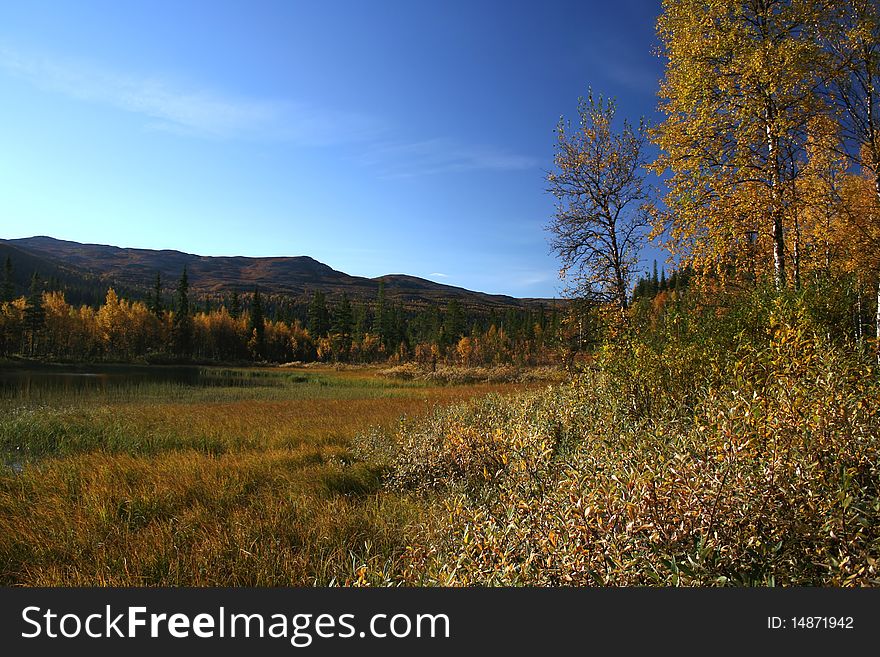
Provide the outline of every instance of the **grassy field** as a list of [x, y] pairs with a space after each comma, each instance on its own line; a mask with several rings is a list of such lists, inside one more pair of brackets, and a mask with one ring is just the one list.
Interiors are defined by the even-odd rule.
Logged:
[[[880, 586], [880, 379], [873, 355], [853, 350], [804, 325], [797, 306], [773, 301], [774, 324], [763, 333], [736, 319], [727, 333], [699, 326], [681, 334], [636, 336], [605, 346], [592, 365], [563, 383], [440, 383], [427, 376], [369, 370], [273, 369], [213, 370], [202, 386], [143, 381], [96, 390], [34, 388], [0, 401], [0, 453], [6, 464], [0, 477], [0, 585], [202, 585], [535, 586]], [[471, 373], [445, 372], [442, 377], [459, 381]]]
[[8, 394], [0, 403], [0, 452], [5, 460], [0, 481], [0, 583], [7, 585], [317, 585], [352, 582], [359, 565], [380, 556], [386, 561], [405, 548], [407, 527], [419, 521], [424, 503], [406, 494], [382, 488], [383, 468], [354, 456], [352, 439], [371, 430], [383, 432], [423, 416], [433, 408], [476, 397], [523, 389], [521, 384], [475, 384], [448, 386], [380, 378], [368, 371], [252, 369], [217, 372], [217, 383], [200, 387], [170, 383], [134, 383], [101, 390], [33, 390], [26, 396]]

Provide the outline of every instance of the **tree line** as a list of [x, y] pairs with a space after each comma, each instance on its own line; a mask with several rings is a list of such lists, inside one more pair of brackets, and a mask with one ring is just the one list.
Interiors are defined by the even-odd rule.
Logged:
[[509, 363], [536, 364], [554, 361], [568, 348], [565, 315], [553, 308], [491, 310], [466, 308], [455, 299], [414, 310], [388, 299], [384, 284], [380, 283], [376, 299], [352, 302], [345, 293], [332, 301], [320, 290], [313, 291], [307, 303], [281, 295], [267, 296], [257, 287], [249, 294], [234, 292], [221, 299], [193, 299], [187, 269], [183, 270], [170, 299], [166, 298], [160, 274], [147, 300], [124, 299], [111, 287], [100, 306], [68, 304], [63, 290], [53, 289], [34, 272], [28, 294], [16, 297], [13, 284], [13, 262], [6, 258], [0, 308], [0, 355], [73, 361], [177, 361], [352, 362], [356, 363], [417, 361], [427, 364], [442, 362], [470, 365]]

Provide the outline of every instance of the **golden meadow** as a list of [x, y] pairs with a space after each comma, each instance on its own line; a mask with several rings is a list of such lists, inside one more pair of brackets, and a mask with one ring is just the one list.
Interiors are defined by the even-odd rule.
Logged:
[[382, 467], [353, 456], [351, 439], [370, 428], [389, 428], [423, 415], [433, 408], [475, 396], [511, 392], [515, 384], [434, 385], [381, 378], [369, 371], [204, 368], [216, 381], [206, 386], [138, 381], [103, 387], [44, 388], [34, 384], [28, 392], [9, 386], [0, 405], [0, 442], [6, 463], [0, 481], [0, 581], [7, 585], [306, 585], [350, 582], [358, 564], [378, 553], [391, 559], [405, 547], [405, 528], [420, 521], [421, 508], [406, 495], [381, 490]]

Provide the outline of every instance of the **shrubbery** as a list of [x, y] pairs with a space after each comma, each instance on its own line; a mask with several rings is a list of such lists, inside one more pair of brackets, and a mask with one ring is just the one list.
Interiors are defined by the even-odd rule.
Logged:
[[831, 339], [805, 297], [758, 296], [726, 307], [692, 312], [686, 299], [666, 299], [636, 318], [628, 333], [603, 349], [594, 366], [572, 382], [517, 398], [496, 398], [440, 412], [417, 426], [402, 424], [386, 457], [391, 472], [387, 485], [435, 500], [436, 512], [413, 530], [409, 548], [393, 562], [360, 564], [360, 583], [583, 585], [880, 585], [880, 380], [871, 359], [856, 346]]
[[418, 380], [436, 384], [505, 383], [511, 382], [520, 383], [560, 381], [563, 376], [561, 369], [553, 366], [534, 366], [522, 367], [513, 365], [479, 366], [458, 366], [440, 365], [433, 368], [409, 362], [379, 371], [380, 376], [408, 380]]

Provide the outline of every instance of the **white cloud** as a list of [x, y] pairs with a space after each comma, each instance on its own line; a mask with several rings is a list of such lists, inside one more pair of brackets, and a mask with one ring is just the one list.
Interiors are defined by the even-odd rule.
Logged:
[[365, 139], [377, 136], [381, 129], [377, 121], [356, 113], [333, 111], [287, 100], [253, 99], [221, 94], [213, 91], [189, 88], [160, 77], [141, 77], [124, 74], [85, 61], [26, 53], [0, 44], [0, 70], [27, 81], [37, 87], [83, 101], [106, 105], [148, 117], [151, 128], [199, 136], [230, 138], [264, 138], [289, 140], [307, 144], [321, 145]]
[[374, 145], [360, 160], [362, 164], [376, 167], [383, 178], [404, 178], [444, 173], [483, 170], [510, 171], [528, 169], [539, 166], [539, 159], [484, 145], [470, 145], [448, 138], [436, 138], [417, 142], [401, 143], [386, 143]]
[[523, 286], [533, 286], [545, 283], [556, 278], [556, 277], [544, 272], [539, 272], [527, 275], [526, 275], [519, 280], [519, 284]]
[[373, 169], [383, 178], [402, 178], [478, 170], [511, 171], [535, 168], [541, 163], [535, 158], [486, 145], [475, 145], [448, 138], [438, 138], [409, 142], [378, 141], [388, 133], [388, 126], [375, 118], [354, 112], [336, 111], [294, 101], [242, 97], [194, 87], [162, 76], [140, 76], [123, 73], [90, 61], [41, 53], [25, 52], [0, 42], [0, 71], [23, 80], [41, 89], [82, 101], [111, 107], [146, 117], [145, 128], [189, 136], [232, 139], [278, 140], [313, 146], [358, 143], [363, 151], [356, 161]]
[[449, 276], [444, 273], [434, 272], [428, 275], [435, 277], [444, 278], [448, 278]]

